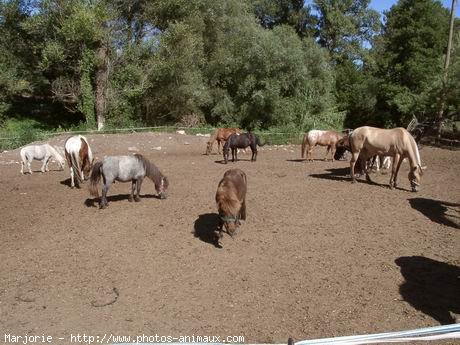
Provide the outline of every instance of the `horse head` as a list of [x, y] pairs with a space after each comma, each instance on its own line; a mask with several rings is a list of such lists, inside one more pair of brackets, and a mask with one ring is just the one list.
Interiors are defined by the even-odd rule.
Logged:
[[233, 237], [236, 232], [238, 228], [241, 224], [239, 216], [229, 215], [219, 214], [220, 222], [220, 227], [224, 226], [227, 233], [232, 237]]
[[161, 200], [162, 199], [166, 199], [168, 195], [167, 194], [167, 190], [169, 186], [169, 182], [166, 176], [162, 176], [159, 185], [155, 185], [156, 190]]
[[410, 181], [412, 192], [418, 192], [419, 190], [420, 183], [421, 179], [421, 177], [423, 174], [422, 168], [418, 165], [410, 169], [408, 176], [409, 181]]

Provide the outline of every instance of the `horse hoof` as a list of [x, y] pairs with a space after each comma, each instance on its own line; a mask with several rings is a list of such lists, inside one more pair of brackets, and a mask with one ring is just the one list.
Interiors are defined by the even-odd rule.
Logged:
[[135, 202], [139, 202], [142, 200], [139, 198], [135, 198], [134, 200]]
[[133, 202], [133, 198], [128, 198], [129, 203], [130, 202]]

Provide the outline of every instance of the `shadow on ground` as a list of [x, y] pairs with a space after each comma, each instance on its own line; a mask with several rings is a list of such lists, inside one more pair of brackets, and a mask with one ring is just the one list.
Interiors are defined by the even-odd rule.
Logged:
[[432, 221], [442, 225], [444, 225], [459, 229], [460, 227], [460, 204], [441, 201], [439, 200], [424, 198], [412, 198], [408, 199], [410, 204], [412, 208], [420, 212]]
[[451, 313], [460, 314], [460, 267], [420, 256], [413, 256], [409, 257], [400, 257], [394, 261], [401, 268], [401, 273], [405, 280], [400, 286], [399, 291], [404, 300], [411, 304], [415, 309], [419, 310], [433, 318], [442, 324], [451, 324], [457, 322]]
[[194, 236], [199, 238], [203, 242], [209, 243], [219, 248], [217, 233], [216, 232], [220, 221], [218, 213], [206, 213], [208, 214], [203, 214], [198, 217], [194, 224]]

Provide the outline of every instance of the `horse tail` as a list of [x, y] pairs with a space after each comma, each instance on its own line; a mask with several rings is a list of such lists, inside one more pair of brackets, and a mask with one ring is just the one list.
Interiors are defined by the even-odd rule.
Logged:
[[98, 185], [101, 177], [103, 164], [100, 160], [94, 164], [94, 165], [90, 178], [89, 191], [91, 196], [94, 196], [99, 197], [98, 189]]
[[301, 159], [304, 159], [305, 158], [305, 154], [308, 138], [308, 134], [305, 134], [302, 142], [301, 149]]

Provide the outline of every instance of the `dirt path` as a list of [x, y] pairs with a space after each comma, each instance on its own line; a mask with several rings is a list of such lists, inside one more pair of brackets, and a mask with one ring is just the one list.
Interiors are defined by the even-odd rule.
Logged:
[[[176, 337], [183, 335], [243, 335], [246, 342], [283, 343], [290, 337], [305, 339], [408, 329], [455, 322], [449, 312], [460, 314], [460, 194], [459, 171], [460, 152], [426, 147], [421, 151], [423, 164], [429, 166], [423, 177], [420, 194], [408, 192], [407, 165], [403, 163], [399, 181], [402, 190], [388, 190], [388, 175], [373, 176], [377, 184], [349, 183], [347, 162], [299, 162], [299, 147], [264, 147], [255, 163], [249, 162], [250, 154], [242, 155], [243, 161], [222, 165], [218, 155], [204, 156], [206, 138], [179, 135], [145, 133], [141, 134], [88, 136], [96, 156], [128, 153], [128, 148], [136, 148], [154, 162], [170, 179], [169, 199], [154, 199], [154, 185], [149, 181], [144, 182], [141, 203], [128, 203], [129, 184], [116, 183], [110, 190], [109, 207], [102, 211], [92, 205], [87, 188], [72, 190], [68, 187], [68, 171], [20, 176], [17, 150], [0, 154], [0, 324], [4, 333], [49, 335], [67, 337], [71, 334], [169, 335]], [[212, 244], [206, 233], [217, 221], [214, 198], [217, 185], [225, 170], [237, 166], [248, 174], [248, 219], [235, 239], [225, 236], [221, 250]], [[324, 148], [314, 149], [316, 159], [324, 156]], [[63, 137], [52, 140], [53, 144], [63, 145]], [[33, 166], [36, 172], [40, 166], [37, 161]]]

